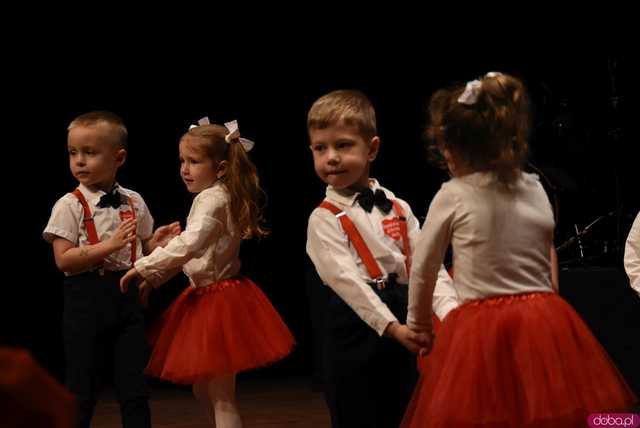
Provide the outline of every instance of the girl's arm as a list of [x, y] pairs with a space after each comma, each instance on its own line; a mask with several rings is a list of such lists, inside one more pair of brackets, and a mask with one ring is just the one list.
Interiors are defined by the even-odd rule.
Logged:
[[[433, 296], [432, 308], [438, 318], [442, 321], [448, 312], [460, 305], [457, 293], [454, 288], [452, 278], [446, 270], [443, 264], [441, 265], [438, 274], [437, 280], [434, 291]], [[418, 220], [413, 214], [409, 205], [402, 201], [407, 217], [409, 238], [411, 243], [410, 247], [413, 254], [419, 241], [420, 235], [420, 226]]]
[[451, 192], [443, 187], [436, 195], [431, 204], [424, 224], [414, 251], [413, 263], [410, 277], [407, 327], [419, 333], [424, 333], [429, 336], [432, 332], [432, 311], [434, 291], [444, 256], [451, 240], [452, 224], [457, 200]]
[[57, 266], [60, 271], [72, 273], [86, 270], [98, 264], [106, 257], [110, 254], [122, 248], [136, 239], [135, 230], [136, 225], [133, 219], [129, 219], [120, 224], [113, 235], [108, 239], [93, 245], [78, 247], [73, 243], [66, 239], [58, 237], [52, 241], [55, 260]]
[[452, 278], [443, 265], [441, 265], [439, 270], [436, 284], [434, 290], [432, 307], [435, 314], [439, 320], [443, 320], [449, 312], [459, 306], [460, 306], [460, 300], [454, 287]]
[[[157, 288], [168, 281], [181, 271], [181, 267], [177, 267], [170, 270], [157, 272], [144, 278], [143, 282], [154, 288]], [[142, 275], [133, 267], [121, 278], [120, 283], [121, 292], [125, 293], [127, 290], [130, 282], [135, 279], [141, 279]]]
[[151, 279], [155, 283], [154, 277], [166, 277], [167, 272], [177, 271], [186, 263], [192, 259], [200, 257], [211, 245], [215, 245], [215, 237], [224, 232], [224, 219], [226, 215], [226, 200], [224, 195], [213, 191], [206, 191], [196, 197], [185, 230], [171, 240], [163, 247], [157, 246], [152, 253], [135, 262], [135, 269], [144, 279]]
[[559, 273], [557, 253], [555, 247], [552, 242], [550, 255], [551, 261], [551, 278], [552, 286], [555, 292], [559, 293]]
[[180, 234], [181, 230], [180, 223], [177, 221], [167, 225], [160, 226], [156, 229], [152, 236], [142, 241], [143, 247], [143, 254], [146, 255], [150, 254], [155, 248], [159, 247], [163, 247], [167, 245], [169, 241]]

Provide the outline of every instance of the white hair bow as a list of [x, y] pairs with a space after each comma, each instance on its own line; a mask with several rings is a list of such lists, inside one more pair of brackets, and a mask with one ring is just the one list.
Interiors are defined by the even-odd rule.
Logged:
[[189, 130], [199, 126], [206, 125], [210, 124], [209, 118], [206, 116], [197, 121], [197, 125], [195, 124], [193, 124], [189, 126]]
[[240, 132], [238, 126], [237, 120], [233, 120], [224, 124], [229, 132], [225, 137], [225, 140], [229, 145], [237, 140], [241, 145], [246, 152], [250, 151], [254, 147], [255, 143], [252, 141], [245, 138], [240, 138]]
[[[476, 103], [482, 88], [482, 82], [478, 79], [467, 82], [464, 92], [458, 97], [457, 101], [462, 104], [468, 105], [472, 105]], [[486, 73], [485, 77], [492, 78], [502, 75], [502, 73], [493, 71]]]
[[478, 79], [471, 81], [467, 82], [465, 89], [462, 94], [458, 97], [457, 102], [463, 104], [468, 105], [472, 105], [476, 103], [482, 87], [482, 82]]

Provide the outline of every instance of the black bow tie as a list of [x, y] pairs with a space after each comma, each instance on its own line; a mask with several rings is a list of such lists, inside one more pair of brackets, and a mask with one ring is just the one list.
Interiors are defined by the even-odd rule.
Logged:
[[114, 188], [112, 191], [101, 196], [100, 200], [97, 205], [100, 208], [104, 208], [108, 207], [119, 208], [122, 203], [122, 199], [120, 193]]
[[356, 199], [365, 211], [371, 212], [374, 204], [377, 207], [386, 214], [392, 209], [393, 204], [387, 197], [384, 191], [378, 189], [374, 192], [369, 188], [367, 188], [358, 195]]

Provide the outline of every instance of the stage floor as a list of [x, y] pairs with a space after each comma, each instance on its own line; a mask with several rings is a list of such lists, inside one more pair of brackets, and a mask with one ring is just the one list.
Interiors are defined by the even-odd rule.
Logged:
[[[272, 428], [280, 427], [295, 428], [323, 428], [330, 427], [330, 419], [322, 393], [312, 391], [310, 379], [294, 378], [292, 379], [239, 379], [237, 386], [237, 398], [244, 426], [249, 427]], [[211, 427], [189, 389], [156, 386], [150, 389], [151, 397], [152, 427], [157, 428], [200, 428]], [[101, 395], [92, 422], [92, 428], [121, 428], [119, 409], [112, 390], [107, 390]]]

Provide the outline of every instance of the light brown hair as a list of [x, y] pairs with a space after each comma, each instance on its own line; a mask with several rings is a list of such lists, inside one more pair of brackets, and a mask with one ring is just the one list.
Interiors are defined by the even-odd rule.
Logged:
[[307, 120], [307, 128], [309, 131], [313, 129], [324, 129], [341, 121], [348, 125], [355, 126], [367, 142], [377, 135], [375, 111], [371, 102], [363, 93], [353, 90], [335, 90], [321, 97], [314, 102], [308, 113]]
[[431, 98], [429, 105], [429, 120], [427, 135], [433, 144], [432, 148], [446, 148], [453, 152], [469, 167], [475, 171], [494, 171], [501, 182], [511, 184], [517, 179], [528, 152], [528, 140], [530, 124], [530, 108], [529, 97], [523, 83], [517, 78], [506, 74], [496, 73], [481, 78], [476, 101], [471, 104], [463, 104], [457, 100], [465, 90], [465, 83], [437, 91]]
[[113, 142], [118, 148], [127, 149], [128, 132], [126, 127], [122, 118], [114, 113], [107, 111], [93, 111], [87, 113], [81, 114], [71, 121], [67, 128], [68, 131], [78, 126], [89, 127], [106, 126], [109, 130], [109, 135], [113, 140]]
[[218, 162], [224, 160], [228, 162], [226, 173], [220, 180], [225, 183], [230, 195], [230, 208], [237, 227], [243, 239], [266, 236], [268, 232], [262, 225], [265, 194], [260, 186], [256, 168], [239, 141], [233, 140], [229, 143], [225, 142], [225, 137], [229, 132], [224, 126], [210, 124], [194, 127], [181, 138], [194, 137], [200, 142], [206, 154], [213, 160]]

